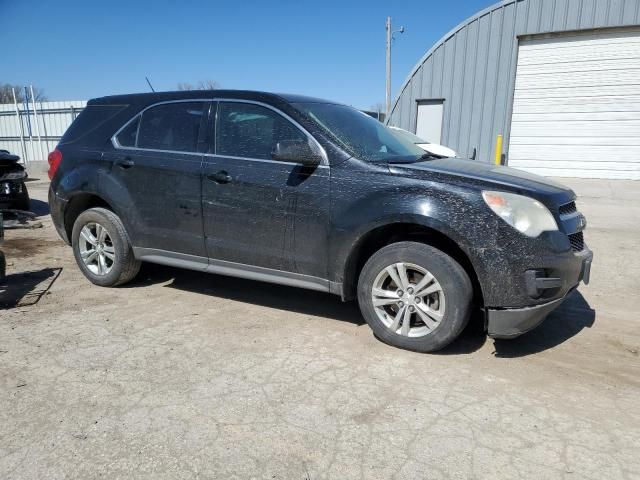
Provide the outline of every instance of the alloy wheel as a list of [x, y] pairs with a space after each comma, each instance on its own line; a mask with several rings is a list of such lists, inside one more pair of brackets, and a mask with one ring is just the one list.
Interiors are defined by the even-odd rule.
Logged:
[[408, 337], [421, 337], [432, 333], [439, 325], [445, 314], [445, 296], [442, 287], [436, 278], [428, 271], [418, 265], [400, 262], [388, 266], [379, 273], [373, 283], [371, 298], [376, 313], [381, 322], [389, 329], [397, 334]]
[[115, 249], [111, 238], [107, 230], [102, 225], [93, 222], [85, 224], [80, 232], [79, 241], [79, 250], [81, 258], [88, 270], [95, 275], [103, 276], [108, 274], [113, 267], [115, 260]]

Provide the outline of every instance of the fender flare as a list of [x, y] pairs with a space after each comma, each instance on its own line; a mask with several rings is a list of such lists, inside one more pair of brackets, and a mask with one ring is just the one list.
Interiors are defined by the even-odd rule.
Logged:
[[352, 233], [351, 239], [348, 243], [349, 247], [342, 252], [342, 256], [336, 266], [341, 275], [337, 283], [341, 283], [340, 293], [344, 300], [352, 297], [351, 292], [357, 279], [352, 277], [356, 272], [364, 244], [371, 238], [375, 231], [395, 225], [404, 227], [409, 226], [422, 227], [435, 233], [439, 239], [445, 239], [459, 250], [466, 261], [465, 269], [470, 269], [473, 283], [479, 290], [480, 295], [483, 295], [482, 283], [481, 278], [486, 270], [483, 260], [475, 254], [466, 238], [454, 230], [446, 223], [436, 218], [413, 213], [398, 215], [387, 215], [363, 226]]

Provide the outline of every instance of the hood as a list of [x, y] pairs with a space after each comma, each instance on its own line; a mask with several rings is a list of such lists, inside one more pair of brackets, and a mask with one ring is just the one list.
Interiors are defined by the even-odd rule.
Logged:
[[0, 150], [0, 181], [13, 181], [17, 180], [22, 181], [28, 176], [22, 164], [17, 163], [21, 157], [11, 154], [5, 150]]
[[457, 157], [457, 153], [454, 150], [439, 144], [431, 143], [418, 143], [417, 146], [430, 153], [441, 156], [446, 157]]
[[9, 151], [5, 150], [0, 150], [0, 165], [10, 165], [15, 163], [19, 161], [20, 157], [16, 155], [11, 154]]
[[551, 197], [553, 203], [558, 204], [566, 203], [575, 199], [575, 194], [571, 189], [559, 183], [544, 177], [505, 166], [497, 166], [478, 161], [450, 158], [433, 160], [406, 164], [390, 164], [390, 169], [393, 173], [402, 174], [410, 174], [427, 179], [431, 177], [430, 173], [441, 174], [450, 177], [452, 181], [458, 180], [476, 185], [482, 189], [504, 190], [527, 195], [545, 201]]

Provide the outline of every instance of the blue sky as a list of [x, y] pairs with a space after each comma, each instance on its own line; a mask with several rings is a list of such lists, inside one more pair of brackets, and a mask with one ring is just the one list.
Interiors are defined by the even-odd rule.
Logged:
[[51, 100], [85, 99], [111, 94], [147, 91], [144, 75], [149, 76], [156, 90], [172, 90], [180, 82], [214, 79], [224, 88], [251, 89], [304, 94], [332, 99], [362, 108], [384, 101], [385, 82], [384, 31], [385, 17], [390, 14], [396, 27], [403, 25], [407, 31], [395, 41], [393, 52], [393, 97], [417, 61], [440, 37], [466, 18], [494, 2], [490, 0], [309, 1], [134, 1], [58, 1], [0, 0], [0, 43], [3, 47], [0, 69], [0, 83], [41, 86]]

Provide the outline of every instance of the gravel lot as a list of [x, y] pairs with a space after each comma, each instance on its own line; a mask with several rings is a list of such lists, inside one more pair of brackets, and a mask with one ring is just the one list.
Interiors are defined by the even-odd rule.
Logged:
[[42, 214], [43, 229], [7, 231], [3, 247], [9, 261], [7, 286], [0, 287], [0, 479], [110, 478], [266, 478], [271, 479], [436, 478], [640, 478], [640, 225], [640, 182], [564, 180], [580, 194], [579, 206], [589, 220], [586, 240], [595, 253], [591, 285], [582, 287], [538, 329], [514, 341], [489, 340], [472, 324], [458, 341], [441, 354], [425, 355], [398, 350], [378, 342], [361, 319], [356, 306], [325, 294], [150, 265], [144, 266], [136, 282], [123, 288], [105, 289], [91, 285], [76, 268], [71, 250], [60, 241], [46, 213], [46, 181], [30, 182], [34, 209]]

